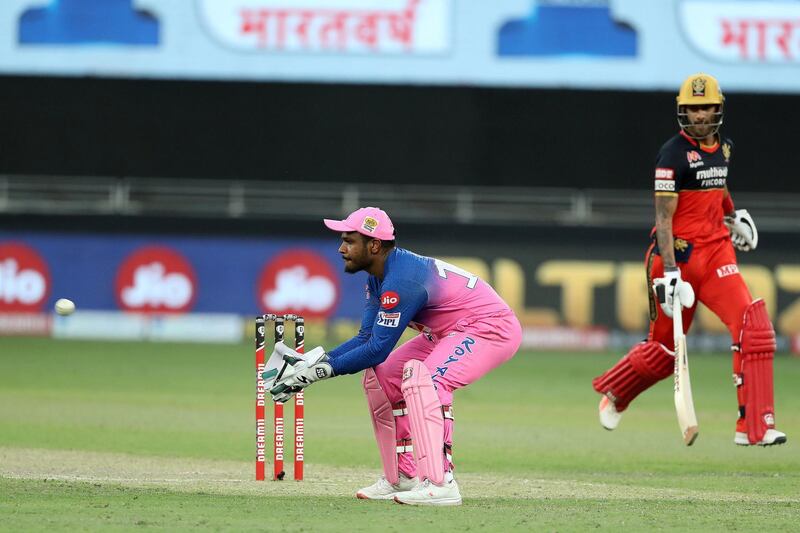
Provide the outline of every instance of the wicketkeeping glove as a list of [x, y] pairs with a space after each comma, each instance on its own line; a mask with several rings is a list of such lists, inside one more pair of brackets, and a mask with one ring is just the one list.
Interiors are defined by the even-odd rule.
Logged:
[[737, 250], [744, 251], [748, 251], [756, 249], [758, 242], [758, 233], [756, 227], [752, 218], [745, 209], [740, 209], [735, 211], [732, 216], [725, 216], [723, 221], [730, 232], [732, 243]]
[[290, 364], [284, 360], [284, 356], [301, 357], [297, 352], [287, 346], [283, 341], [279, 341], [275, 345], [272, 353], [266, 363], [262, 376], [265, 381], [266, 388], [271, 388], [283, 374]]
[[313, 383], [333, 376], [333, 370], [329, 362], [329, 357], [320, 345], [306, 354], [290, 354], [284, 355], [284, 360], [289, 364], [270, 390], [273, 400], [282, 403], [287, 401], [296, 393]]
[[664, 278], [655, 278], [653, 281], [653, 289], [656, 293], [662, 309], [667, 316], [671, 318], [673, 315], [673, 305], [674, 295], [678, 294], [681, 303], [683, 307], [689, 308], [693, 306], [695, 302], [695, 295], [692, 286], [687, 282], [682, 280], [679, 270], [665, 272]]

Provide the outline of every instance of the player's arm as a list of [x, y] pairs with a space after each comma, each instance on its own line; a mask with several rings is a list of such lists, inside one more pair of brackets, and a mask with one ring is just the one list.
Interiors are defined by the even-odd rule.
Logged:
[[758, 243], [758, 233], [753, 218], [746, 209], [735, 209], [730, 193], [726, 185], [722, 204], [724, 216], [723, 223], [729, 228], [732, 243], [737, 250], [744, 251], [749, 251], [755, 249]]
[[[329, 378], [334, 376], [333, 361], [338, 357], [368, 343], [372, 334], [372, 328], [378, 311], [379, 303], [376, 293], [377, 285], [371, 277], [366, 288], [366, 301], [362, 315], [362, 322], [358, 334], [329, 352], [325, 351], [323, 347], [319, 346], [305, 354], [300, 354], [280, 343], [276, 344], [276, 350], [279, 362], [272, 371], [276, 375], [269, 389], [274, 401], [283, 403], [289, 400], [296, 393], [317, 381]], [[263, 376], [267, 379], [267, 371]]]
[[677, 265], [675, 260], [674, 247], [673, 225], [672, 220], [678, 204], [678, 195], [673, 193], [659, 193], [657, 192], [655, 196], [655, 214], [656, 238], [658, 247], [664, 266], [665, 271], [672, 271], [677, 270]]
[[735, 209], [731, 194], [728, 188], [725, 184], [724, 190], [723, 203], [722, 201], [723, 212], [724, 216], [729, 217], [733, 216], [735, 212]]
[[371, 279], [367, 286], [367, 297], [362, 316], [361, 326], [356, 336], [352, 338], [328, 352], [330, 358], [335, 359], [344, 353], [346, 353], [368, 342], [372, 334], [372, 330], [379, 308], [379, 301], [377, 293], [376, 295], [377, 286], [373, 286]]
[[695, 298], [693, 289], [689, 283], [682, 280], [680, 270], [675, 262], [673, 227], [672, 220], [678, 204], [678, 198], [677, 194], [656, 193], [655, 205], [656, 209], [656, 239], [664, 267], [664, 277], [653, 279], [653, 288], [657, 295], [663, 311], [667, 316], [672, 317], [674, 296], [679, 294], [681, 305], [688, 308], [693, 306]]
[[369, 340], [365, 343], [337, 356], [331, 363], [335, 374], [352, 374], [377, 365], [381, 363], [387, 358], [411, 320], [426, 303], [428, 297], [427, 292], [423, 286], [415, 282], [406, 282], [399, 286], [383, 286], [382, 291], [392, 291], [397, 293], [399, 301], [396, 306], [389, 309], [379, 309], [376, 315]]

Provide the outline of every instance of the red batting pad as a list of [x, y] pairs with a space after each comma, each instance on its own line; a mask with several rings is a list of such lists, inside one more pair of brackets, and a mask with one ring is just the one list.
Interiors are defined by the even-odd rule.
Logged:
[[659, 343], [650, 341], [634, 345], [626, 356], [619, 360], [616, 365], [602, 375], [593, 380], [593, 387], [599, 393], [610, 396], [619, 412], [624, 411], [632, 400], [649, 387], [672, 374], [674, 370], [674, 357]]
[[740, 337], [740, 344], [743, 360], [742, 369], [745, 403], [745, 418], [747, 426], [748, 439], [752, 445], [762, 440], [767, 429], [774, 427], [773, 359], [776, 347], [775, 333], [763, 300], [757, 299], [745, 311], [744, 320]]

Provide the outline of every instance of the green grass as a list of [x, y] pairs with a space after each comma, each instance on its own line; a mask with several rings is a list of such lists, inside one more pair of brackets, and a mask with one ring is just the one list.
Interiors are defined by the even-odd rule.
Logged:
[[514, 360], [456, 395], [455, 457], [465, 505], [452, 509], [421, 509], [353, 499], [354, 489], [372, 482], [381, 470], [358, 376], [345, 376], [313, 386], [306, 395], [306, 482], [252, 483], [254, 387], [253, 355], [250, 346], [88, 342], [1, 338], [0, 353], [0, 530], [192, 529], [312, 531], [321, 530], [374, 530], [407, 531], [446, 527], [464, 530], [668, 530], [793, 529], [800, 517], [800, 460], [793, 438], [800, 438], [800, 359], [783, 356], [775, 360], [777, 423], [791, 438], [787, 445], [768, 449], [735, 447], [732, 443], [736, 406], [729, 355], [695, 355], [690, 363], [701, 434], [690, 449], [682, 444], [672, 403], [669, 379], [643, 394], [628, 411], [616, 432], [602, 431], [596, 417], [597, 396], [589, 381], [618, 358], [618, 354], [520, 353]]

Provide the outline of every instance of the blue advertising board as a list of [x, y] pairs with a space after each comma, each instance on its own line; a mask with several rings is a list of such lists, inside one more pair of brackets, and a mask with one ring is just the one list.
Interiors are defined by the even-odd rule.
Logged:
[[81, 235], [44, 233], [0, 232], [0, 312], [39, 312], [49, 308], [57, 298], [65, 297], [74, 300], [80, 309], [165, 313], [197, 312], [254, 315], [265, 312], [299, 313], [311, 318], [358, 318], [361, 314], [366, 277], [365, 273], [345, 274], [338, 251], [338, 235], [323, 239], [167, 237], [142, 235]]

